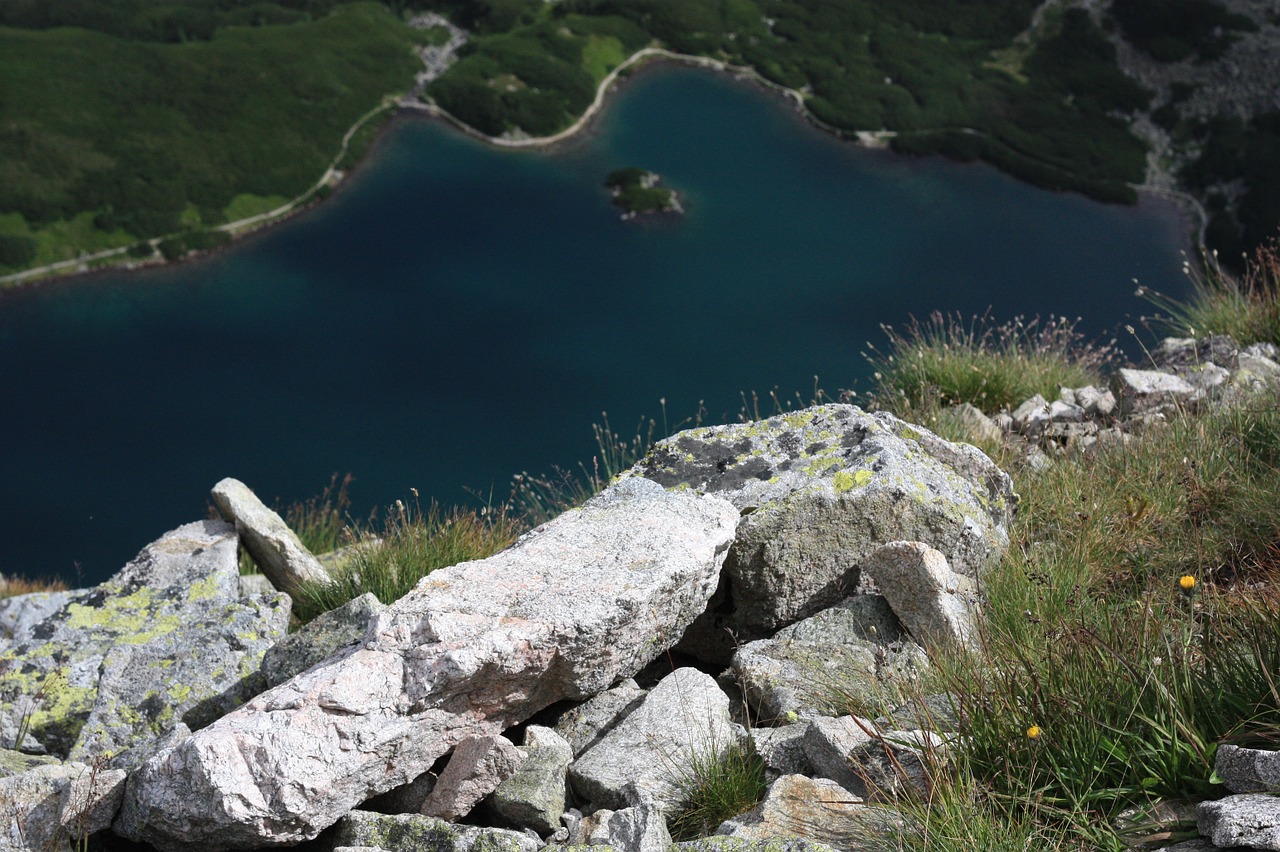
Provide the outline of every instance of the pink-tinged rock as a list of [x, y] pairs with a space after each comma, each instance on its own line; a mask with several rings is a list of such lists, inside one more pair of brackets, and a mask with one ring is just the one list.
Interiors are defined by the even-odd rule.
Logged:
[[524, 755], [504, 736], [476, 736], [465, 739], [455, 749], [444, 771], [421, 807], [421, 814], [451, 822], [466, 815], [481, 800], [514, 774], [524, 761]]
[[636, 478], [622, 483], [521, 538], [513, 547], [493, 557], [436, 571], [376, 618], [361, 647], [347, 650], [267, 692], [173, 748], [157, 754], [132, 775], [116, 832], [166, 850], [223, 850], [294, 844], [313, 837], [365, 800], [417, 777], [466, 737], [494, 735], [560, 699], [582, 699], [637, 671], [677, 640], [687, 625], [707, 606], [739, 515], [727, 500], [672, 491]]

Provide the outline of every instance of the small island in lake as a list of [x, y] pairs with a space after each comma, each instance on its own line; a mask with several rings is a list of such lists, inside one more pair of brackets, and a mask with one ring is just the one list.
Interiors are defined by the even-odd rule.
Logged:
[[680, 214], [684, 212], [676, 192], [669, 188], [660, 186], [660, 175], [641, 168], [630, 167], [610, 172], [605, 182], [614, 198], [614, 204], [623, 209], [623, 219], [630, 219], [639, 214], [662, 212]]

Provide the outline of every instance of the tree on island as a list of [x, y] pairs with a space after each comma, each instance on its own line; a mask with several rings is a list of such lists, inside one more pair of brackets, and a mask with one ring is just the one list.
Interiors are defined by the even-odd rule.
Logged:
[[624, 209], [624, 218], [630, 218], [638, 214], [656, 212], [667, 212], [682, 213], [683, 211], [675, 191], [659, 185], [660, 178], [657, 174], [638, 167], [628, 167], [611, 172], [606, 179], [605, 184], [610, 189], [615, 205]]

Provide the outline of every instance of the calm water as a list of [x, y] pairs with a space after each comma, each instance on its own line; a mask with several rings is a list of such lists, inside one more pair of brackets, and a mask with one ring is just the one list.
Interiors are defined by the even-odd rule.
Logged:
[[[864, 344], [883, 341], [879, 326], [936, 310], [1081, 316], [1089, 333], [1108, 334], [1147, 306], [1133, 296], [1132, 278], [1171, 294], [1181, 287], [1178, 220], [1166, 208], [1116, 208], [1025, 187], [989, 169], [859, 150], [809, 128], [773, 97], [706, 72], [669, 68], [642, 73], [611, 104], [591, 134], [554, 153], [495, 151], [423, 118], [401, 121], [351, 183], [320, 208], [215, 257], [175, 268], [81, 278], [0, 296], [0, 443], [0, 571], [99, 581], [165, 530], [205, 515], [208, 489], [224, 475], [241, 478], [269, 501], [317, 494], [333, 472], [352, 472], [358, 514], [418, 490], [448, 503], [476, 492], [506, 497], [511, 473], [572, 465], [593, 451], [590, 425], [605, 412], [622, 429], [666, 406], [673, 423], [704, 402], [713, 417], [736, 417], [742, 391], [810, 392], [815, 374], [829, 392], [865, 381]], [[609, 171], [629, 164], [654, 169], [687, 200], [685, 219], [621, 223], [600, 183]]]

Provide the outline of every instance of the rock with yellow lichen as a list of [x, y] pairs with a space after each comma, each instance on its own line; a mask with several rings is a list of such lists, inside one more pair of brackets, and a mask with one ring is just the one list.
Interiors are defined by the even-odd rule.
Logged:
[[256, 693], [260, 686], [255, 680], [264, 651], [286, 634], [289, 598], [277, 594], [240, 598], [235, 528], [212, 520], [180, 526], [142, 550], [138, 556], [104, 584], [72, 594], [61, 607], [15, 634], [0, 654], [0, 713], [20, 722], [21, 728], [53, 754], [92, 762], [109, 754], [113, 765], [129, 768], [145, 757], [147, 746], [184, 721], [193, 728], [208, 723]]
[[727, 662], [736, 644], [762, 638], [851, 594], [875, 591], [860, 569], [863, 559], [878, 547], [895, 540], [921, 541], [943, 553], [956, 573], [975, 577], [1007, 547], [1007, 525], [1016, 499], [1010, 478], [975, 447], [950, 442], [886, 413], [870, 414], [853, 405], [831, 404], [779, 415], [762, 421], [687, 430], [661, 442], [624, 476], [642, 476], [673, 490], [689, 489], [727, 499], [742, 513], [713, 604], [688, 632], [680, 648], [712, 662]]

